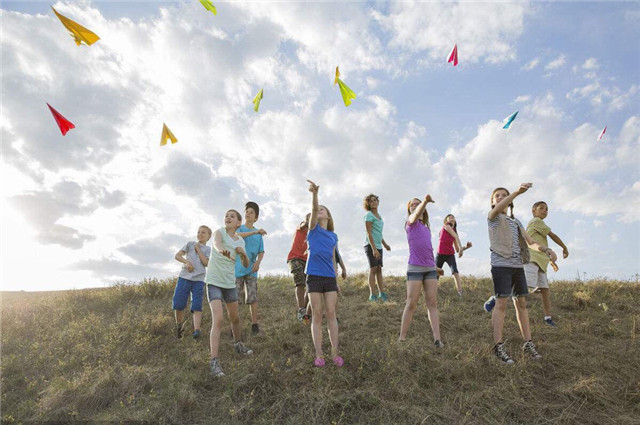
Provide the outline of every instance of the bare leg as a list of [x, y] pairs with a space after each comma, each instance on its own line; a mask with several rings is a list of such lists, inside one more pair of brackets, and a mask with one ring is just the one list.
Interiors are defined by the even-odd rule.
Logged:
[[437, 297], [438, 281], [435, 279], [427, 279], [424, 285], [423, 283], [425, 300], [427, 305], [428, 315], [432, 330], [434, 340], [440, 340], [439, 318], [439, 314], [437, 306]]
[[370, 295], [376, 295], [376, 285], [375, 281], [376, 277], [376, 267], [374, 267], [369, 269], [369, 273], [368, 282], [370, 290]]
[[377, 284], [379, 292], [386, 292], [386, 289], [384, 284], [382, 272], [382, 268], [381, 266], [377, 266], [376, 270]]
[[251, 318], [252, 324], [257, 324], [258, 322], [258, 303], [256, 300], [256, 302], [249, 305], [250, 306]]
[[323, 303], [323, 297], [321, 293], [311, 292], [313, 293], [309, 293], [310, 302], [312, 309], [312, 321], [311, 330], [315, 351], [315, 357], [323, 357], [322, 344], [322, 325]]
[[240, 341], [241, 339], [242, 328], [240, 324], [239, 311], [239, 307], [238, 302], [226, 303], [227, 313], [232, 325], [232, 329], [234, 341]]
[[407, 295], [406, 302], [402, 317], [400, 333], [399, 340], [404, 342], [415, 311], [422, 287], [422, 281], [407, 281]]
[[501, 297], [496, 298], [496, 303], [492, 313], [492, 319], [493, 331], [494, 343], [503, 342], [503, 332], [504, 320], [506, 311], [507, 303], [507, 298]]
[[526, 297], [521, 296], [514, 299], [514, 305], [516, 308], [516, 313], [517, 319], [523, 339], [527, 341], [531, 340], [531, 336], [530, 327], [528, 316], [528, 311], [526, 307]]
[[212, 314], [212, 325], [210, 335], [210, 344], [211, 358], [217, 358], [220, 340], [220, 336], [222, 325], [223, 315], [222, 300], [214, 300], [209, 303]]
[[184, 310], [174, 310], [175, 320], [177, 325], [181, 325], [183, 323], [184, 319]]
[[298, 308], [302, 308], [306, 306], [305, 298], [306, 292], [306, 287], [302, 285], [298, 285], [295, 289], [296, 299], [298, 307]]
[[194, 311], [193, 314], [193, 320], [194, 330], [200, 330], [201, 324], [202, 315], [202, 311]]
[[453, 275], [457, 291], [459, 292], [463, 292], [462, 291], [461, 281], [459, 273], [453, 273]]
[[323, 295], [325, 310], [325, 315], [327, 322], [328, 331], [332, 349], [332, 356], [338, 356], [338, 348], [339, 336], [338, 338], [339, 328], [336, 316], [337, 292], [328, 292]]
[[545, 316], [551, 316], [551, 301], [549, 288], [540, 288], [543, 304], [543, 311]]

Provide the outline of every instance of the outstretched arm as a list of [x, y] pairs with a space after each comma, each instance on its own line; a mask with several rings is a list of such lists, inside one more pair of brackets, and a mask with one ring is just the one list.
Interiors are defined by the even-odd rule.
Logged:
[[491, 220], [495, 219], [498, 215], [508, 207], [516, 197], [525, 192], [532, 187], [532, 183], [522, 183], [518, 189], [512, 193], [496, 204], [490, 212], [489, 211], [488, 218]]
[[426, 208], [427, 204], [430, 202], [434, 203], [436, 202], [432, 199], [431, 195], [427, 194], [424, 198], [423, 200], [414, 211], [414, 212], [410, 214], [408, 221], [409, 221], [409, 224], [414, 224], [416, 220], [420, 217]]
[[558, 236], [552, 232], [549, 232], [549, 237], [563, 249], [563, 258], [567, 258], [569, 255], [568, 249], [559, 236]]
[[319, 186], [310, 180], [306, 180], [310, 185], [308, 190], [312, 193], [312, 207], [311, 216], [309, 222], [309, 230], [314, 229], [317, 224], [318, 208], [319, 208], [318, 199], [318, 194]]

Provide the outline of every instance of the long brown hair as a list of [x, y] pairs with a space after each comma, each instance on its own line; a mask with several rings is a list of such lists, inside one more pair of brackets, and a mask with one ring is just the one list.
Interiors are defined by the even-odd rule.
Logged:
[[[422, 217], [418, 217], [419, 221], [430, 229], [429, 217], [427, 209], [425, 208], [421, 216]], [[423, 201], [418, 198], [414, 198], [408, 202], [407, 207], [407, 212], [410, 217], [411, 213], [410, 209], [412, 201], [417, 200], [421, 202]]]
[[[448, 224], [447, 223], [447, 218], [451, 216], [456, 217], [452, 214], [447, 214], [444, 219], [444, 225]], [[454, 223], [454, 225], [452, 227], [455, 233], [457, 234], [457, 219]]]
[[330, 231], [334, 232], [334, 221], [331, 214], [330, 210], [325, 206], [323, 205], [319, 205], [319, 207], [323, 207], [327, 211], [328, 217], [327, 230]]
[[[494, 189], [491, 195], [490, 201], [492, 210], [495, 206], [495, 204], [493, 204], [493, 198], [496, 192], [500, 190], [504, 190], [507, 194], [507, 195], [511, 195], [507, 188], [499, 187], [495, 189]], [[514, 215], [513, 213], [514, 205], [512, 201], [508, 206], [510, 209], [510, 218], [514, 219]]]

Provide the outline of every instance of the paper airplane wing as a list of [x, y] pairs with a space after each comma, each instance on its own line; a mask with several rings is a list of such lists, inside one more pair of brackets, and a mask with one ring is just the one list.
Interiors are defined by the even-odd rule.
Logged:
[[338, 83], [340, 75], [339, 68], [340, 67], [336, 66], [336, 69], [334, 81], [334, 85]]
[[177, 139], [166, 125], [166, 124], [163, 123], [163, 127], [161, 136], [161, 140], [160, 145], [163, 146], [167, 144], [167, 140], [170, 139], [173, 145], [179, 141]]
[[600, 141], [604, 135], [607, 129], [607, 126], [605, 126], [599, 136], [597, 140]]
[[510, 127], [510, 126], [515, 119], [519, 111], [517, 111], [511, 115], [504, 120], [505, 122], [503, 129], [509, 129]]
[[261, 99], [262, 101], [263, 95], [263, 89], [261, 89], [257, 94], [253, 100], [254, 107], [254, 111], [257, 112], [258, 112], [259, 107]]
[[457, 44], [454, 44], [454, 46], [450, 53], [448, 57], [448, 63], [449, 63], [453, 62], [453, 66], [457, 66], [458, 62]]
[[91, 45], [100, 39], [97, 35], [88, 29], [79, 24], [72, 20], [60, 14], [52, 7], [54, 12], [61, 22], [65, 27], [71, 34], [74, 39], [75, 43], [79, 46], [83, 42], [87, 45]]
[[215, 15], [217, 15], [217, 11], [215, 7], [210, 0], [200, 0], [200, 2], [205, 8], [206, 9], [210, 11]]
[[75, 125], [69, 121], [62, 115], [56, 110], [47, 103], [47, 104], [63, 136], [71, 129], [75, 128]]
[[339, 79], [337, 79], [337, 80], [343, 100], [345, 106], [349, 106], [351, 104], [351, 100], [356, 98], [356, 94], [345, 84]]

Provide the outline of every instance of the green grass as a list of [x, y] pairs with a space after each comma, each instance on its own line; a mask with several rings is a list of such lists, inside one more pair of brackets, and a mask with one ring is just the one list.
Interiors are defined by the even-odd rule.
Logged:
[[[119, 285], [111, 288], [43, 293], [2, 293], [2, 419], [4, 423], [88, 421], [165, 423], [340, 424], [502, 423], [639, 424], [640, 419], [640, 285], [618, 281], [557, 282], [552, 285], [553, 306], [558, 327], [553, 330], [542, 323], [541, 300], [535, 295], [528, 298], [533, 337], [544, 359], [538, 363], [523, 357], [513, 305], [509, 305], [504, 335], [516, 365], [507, 367], [498, 364], [491, 355], [492, 337], [489, 316], [481, 307], [493, 287], [489, 279], [465, 278], [465, 299], [459, 300], [449, 277], [441, 280], [438, 298], [445, 350], [435, 350], [422, 298], [406, 343], [400, 346], [397, 341], [405, 293], [403, 277], [387, 277], [391, 303], [368, 303], [365, 275], [355, 275], [346, 282], [338, 302], [341, 350], [346, 363], [344, 368], [312, 369], [313, 351], [309, 328], [296, 321], [292, 281], [287, 277], [268, 277], [260, 280], [261, 337], [249, 337], [249, 309], [240, 306], [246, 342], [256, 353], [247, 359], [234, 354], [226, 320], [220, 354], [226, 377], [214, 380], [208, 373], [210, 312], [205, 305], [202, 340], [175, 339], [171, 303], [174, 280], [146, 280], [135, 285]], [[325, 331], [325, 353], [330, 351]]]

